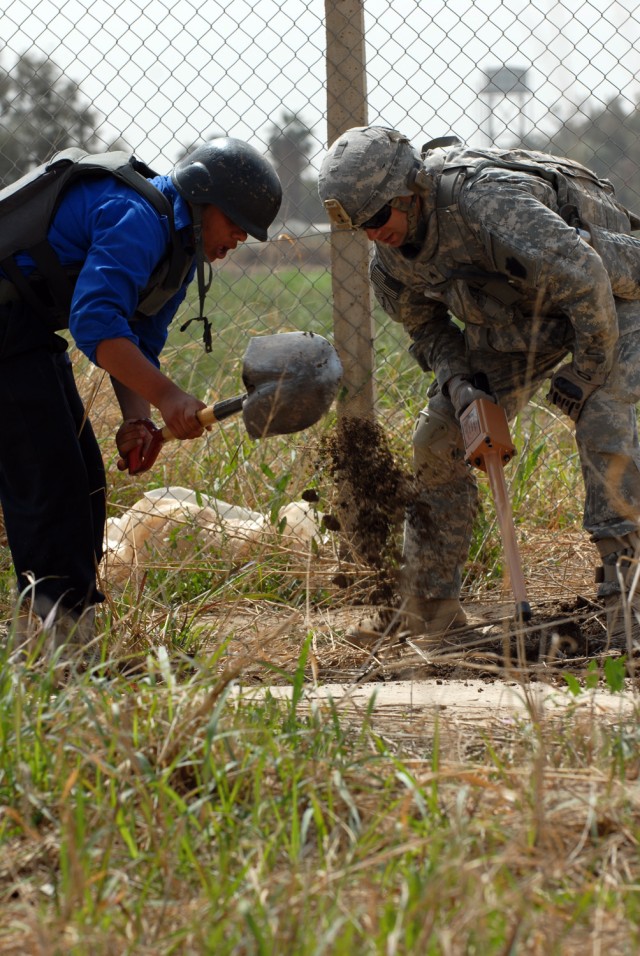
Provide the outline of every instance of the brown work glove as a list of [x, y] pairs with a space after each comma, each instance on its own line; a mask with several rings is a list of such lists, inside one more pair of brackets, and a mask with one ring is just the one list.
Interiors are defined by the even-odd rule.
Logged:
[[591, 375], [581, 373], [572, 363], [568, 363], [557, 370], [552, 377], [549, 391], [546, 397], [549, 402], [555, 405], [573, 421], [577, 422], [585, 403], [589, 397], [605, 381], [605, 376], [596, 372]]

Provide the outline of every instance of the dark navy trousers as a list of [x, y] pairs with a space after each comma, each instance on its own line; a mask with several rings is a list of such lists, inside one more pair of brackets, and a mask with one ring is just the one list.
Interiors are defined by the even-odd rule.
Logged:
[[64, 339], [46, 329], [20, 302], [0, 304], [0, 496], [8, 541], [21, 593], [35, 580], [35, 589], [28, 592], [36, 604], [59, 603], [64, 609], [79, 611], [104, 599], [97, 587], [97, 568], [102, 556], [106, 513], [106, 488], [105, 471], [100, 450], [77, 390]]

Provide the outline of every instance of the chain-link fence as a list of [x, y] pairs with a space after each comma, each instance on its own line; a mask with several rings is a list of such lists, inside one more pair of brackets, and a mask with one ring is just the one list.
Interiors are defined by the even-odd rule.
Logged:
[[[217, 265], [206, 307], [214, 329], [214, 352], [204, 354], [196, 322], [181, 333], [180, 325], [193, 314], [195, 297], [177, 318], [163, 360], [174, 378], [207, 401], [241, 390], [242, 355], [253, 334], [309, 328], [335, 338], [350, 375], [358, 376], [367, 401], [373, 400], [395, 451], [409, 459], [411, 423], [425, 400], [427, 381], [407, 355], [407, 335], [372, 306], [366, 278], [367, 244], [359, 246], [356, 261], [334, 251], [332, 284], [331, 231], [316, 193], [317, 172], [327, 144], [344, 126], [377, 122], [402, 130], [418, 148], [425, 140], [452, 133], [473, 144], [523, 145], [574, 157], [612, 180], [623, 202], [640, 209], [638, 150], [640, 82], [637, 59], [640, 8], [636, 2], [530, 3], [526, 2], [382, 0], [245, 0], [165, 3], [161, 0], [66, 0], [62, 2], [7, 0], [2, 15], [3, 52], [0, 61], [0, 176], [6, 185], [60, 148], [76, 144], [93, 151], [126, 145], [158, 172], [167, 172], [193, 145], [223, 134], [247, 140], [269, 155], [284, 185], [283, 206], [266, 245], [250, 240]], [[274, 441], [267, 457], [245, 446], [239, 424], [209, 435], [205, 445], [218, 456], [216, 467], [189, 442], [165, 455], [148, 484], [186, 487], [272, 514], [302, 489], [289, 482], [306, 437]], [[516, 427], [524, 464], [512, 485], [515, 508], [534, 512], [536, 494], [548, 520], [550, 496], [559, 522], [580, 524], [580, 491], [570, 434], [541, 403]], [[111, 470], [116, 458], [113, 436], [117, 413], [102, 373], [77, 359], [85, 394]], [[112, 505], [124, 509], [141, 493], [141, 486], [119, 475]], [[534, 492], [529, 471], [534, 457], [538, 484]]]

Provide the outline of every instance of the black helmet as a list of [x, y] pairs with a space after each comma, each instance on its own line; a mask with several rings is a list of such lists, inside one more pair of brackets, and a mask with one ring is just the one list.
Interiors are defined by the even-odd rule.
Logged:
[[181, 196], [193, 205], [214, 205], [222, 210], [234, 223], [256, 239], [266, 241], [268, 228], [276, 217], [282, 200], [282, 188], [279, 178], [270, 163], [254, 148], [244, 141], [233, 138], [221, 137], [196, 148], [193, 152], [176, 164], [170, 176]]

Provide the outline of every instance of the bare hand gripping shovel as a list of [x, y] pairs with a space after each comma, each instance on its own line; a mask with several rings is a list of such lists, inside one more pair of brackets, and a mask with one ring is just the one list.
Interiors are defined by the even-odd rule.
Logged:
[[[249, 437], [256, 439], [301, 431], [316, 423], [329, 409], [338, 389], [342, 374], [342, 367], [335, 348], [322, 336], [312, 332], [295, 331], [254, 337], [250, 341], [243, 359], [242, 378], [246, 392], [233, 398], [222, 400], [197, 412], [198, 421], [206, 427], [241, 412]], [[163, 444], [175, 438], [167, 426], [161, 429], [146, 421], [145, 425], [152, 435], [151, 442], [143, 456], [137, 448], [127, 456], [129, 474], [137, 474], [147, 470], [153, 465]]]

